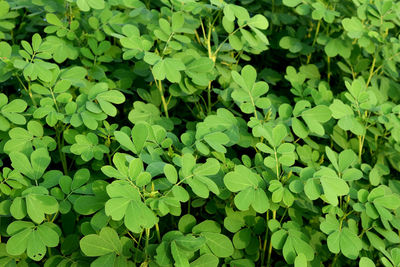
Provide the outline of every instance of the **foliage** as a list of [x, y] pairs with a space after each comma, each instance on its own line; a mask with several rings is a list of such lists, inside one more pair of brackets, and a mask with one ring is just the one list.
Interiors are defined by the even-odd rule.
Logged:
[[255, 266], [400, 266], [400, 92], [398, 64], [400, 60], [400, 2], [391, 0], [319, 1], [315, 0], [48, 0], [0, 0], [0, 266]]

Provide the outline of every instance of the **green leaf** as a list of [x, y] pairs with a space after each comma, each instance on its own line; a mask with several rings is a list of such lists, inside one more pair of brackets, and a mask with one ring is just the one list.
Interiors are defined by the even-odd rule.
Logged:
[[186, 66], [186, 71], [197, 72], [202, 73], [206, 73], [212, 71], [213, 67], [214, 67], [214, 63], [210, 58], [206, 57], [202, 57], [192, 61], [191, 63]]
[[307, 260], [306, 256], [302, 253], [300, 253], [295, 259], [294, 266], [297, 267], [306, 267], [308, 266], [307, 261]]
[[170, 164], [166, 164], [163, 169], [165, 175], [169, 182], [173, 184], [177, 183], [178, 177], [178, 176], [177, 172], [174, 166]]
[[304, 139], [305, 138], [308, 136], [308, 130], [304, 124], [298, 119], [296, 118], [292, 118], [292, 128], [294, 133], [299, 137]]
[[220, 168], [220, 164], [219, 163], [216, 159], [212, 158], [209, 158], [205, 163], [197, 167], [193, 170], [193, 174], [197, 176], [208, 176], [217, 174]]
[[61, 21], [55, 14], [51, 13], [47, 13], [46, 16], [46, 21], [51, 24], [59, 27], [63, 27], [63, 23]]
[[355, 233], [348, 228], [346, 227], [342, 229], [340, 236], [340, 247], [343, 254], [345, 256], [353, 260], [354, 260], [358, 257], [359, 253], [362, 248], [362, 244], [361, 240], [356, 233]]
[[10, 45], [6, 42], [0, 42], [0, 58], [8, 58], [8, 60], [11, 56], [12, 49]]
[[113, 228], [105, 227], [100, 231], [99, 235], [95, 234], [91, 234], [83, 237], [80, 241], [80, 246], [83, 253], [87, 256], [91, 257], [95, 257], [105, 255], [111, 253], [121, 253], [122, 249], [122, 245], [119, 239], [117, 232]]
[[34, 177], [32, 179], [37, 180], [42, 177], [42, 176], [49, 165], [51, 161], [51, 159], [49, 155], [47, 150], [44, 148], [40, 148], [31, 153], [31, 161]]
[[239, 210], [244, 211], [248, 210], [250, 205], [254, 202], [255, 198], [255, 191], [253, 188], [249, 187], [241, 191], [236, 195], [234, 200], [235, 204], [235, 205]]
[[255, 193], [254, 200], [251, 205], [255, 211], [262, 214], [266, 212], [269, 208], [270, 206], [268, 197], [266, 194], [262, 189], [259, 188], [255, 190]]
[[347, 32], [347, 35], [351, 38], [359, 38], [363, 35], [364, 31], [364, 27], [361, 21], [356, 17], [351, 17], [353, 18], [346, 18], [342, 20], [342, 24], [344, 28]]
[[274, 147], [278, 147], [282, 142], [287, 135], [287, 131], [285, 126], [281, 124], [279, 124], [273, 128], [272, 133], [272, 143], [271, 143]]
[[189, 263], [188, 259], [186, 257], [179, 249], [175, 241], [171, 242], [171, 253], [173, 258], [175, 262], [175, 265], [178, 266], [186, 267], [190, 266]]
[[302, 115], [303, 119], [308, 120], [314, 120], [320, 122], [327, 122], [331, 117], [331, 112], [329, 108], [326, 106], [320, 105], [310, 109], [309, 109], [303, 112]]
[[53, 228], [53, 225], [50, 223], [46, 223], [36, 226], [30, 222], [16, 221], [8, 225], [7, 231], [11, 236], [7, 242], [6, 248], [8, 254], [16, 256], [20, 256], [25, 250], [27, 255], [27, 256], [35, 261], [41, 261], [46, 254], [46, 247], [56, 247], [59, 242], [59, 237], [57, 233]]
[[215, 256], [211, 254], [204, 254], [202, 255], [194, 261], [190, 263], [190, 266], [193, 267], [217, 267], [219, 262], [218, 257]]
[[340, 196], [347, 195], [349, 192], [349, 187], [345, 181], [337, 176], [336, 172], [335, 172], [331, 169], [324, 167], [322, 169], [314, 174], [315, 177], [320, 177], [321, 184], [323, 188], [324, 192], [326, 198], [329, 203], [335, 206], [338, 205], [338, 201], [337, 197]]
[[148, 129], [146, 125], [142, 123], [139, 123], [135, 125], [132, 130], [132, 135], [133, 143], [136, 149], [137, 153], [140, 153], [143, 148], [148, 137]]
[[170, 82], [175, 83], [179, 82], [181, 80], [181, 76], [180, 71], [182, 71], [186, 69], [185, 65], [183, 64], [181, 60], [177, 59], [170, 58], [166, 58], [166, 59], [160, 61], [154, 65], [153, 70], [154, 78], [158, 80], [164, 80], [166, 77]]
[[13, 168], [19, 171], [23, 174], [32, 179], [35, 179], [35, 174], [30, 162], [27, 157], [23, 153], [19, 152], [11, 152], [9, 156], [11, 160]]
[[366, 257], [361, 257], [359, 263], [359, 267], [374, 267], [376, 266], [374, 262], [370, 259]]
[[236, 165], [234, 171], [232, 172], [227, 173], [224, 178], [224, 182], [227, 188], [232, 192], [237, 192], [245, 189], [249, 187], [253, 187], [254, 188], [258, 186], [259, 180], [260, 179], [258, 175], [250, 170], [246, 167], [242, 165]]
[[218, 257], [225, 258], [230, 256], [233, 254], [234, 250], [231, 240], [226, 236], [222, 234], [209, 232], [203, 232], [201, 235], [205, 237], [207, 246], [208, 246], [213, 254]]
[[345, 104], [340, 100], [335, 98], [333, 102], [329, 107], [332, 113], [332, 117], [333, 117], [336, 119], [340, 119], [347, 116], [353, 116], [353, 111], [350, 106], [349, 106]]
[[287, 263], [291, 264], [295, 263], [296, 255], [304, 254], [306, 257], [307, 261], [312, 261], [314, 258], [314, 253], [315, 253], [312, 247], [305, 241], [301, 238], [301, 233], [297, 231], [295, 231], [289, 230], [289, 233], [287, 238], [283, 246], [283, 250], [282, 251], [285, 259]]
[[248, 25], [251, 27], [254, 27], [262, 30], [266, 30], [267, 29], [269, 25], [268, 21], [263, 15], [259, 14], [257, 14], [248, 21]]
[[215, 133], [211, 133], [204, 136], [204, 139], [215, 151], [223, 153], [226, 153], [226, 148], [222, 145], [226, 145], [230, 140], [228, 136], [224, 133], [220, 132], [213, 132]]
[[301, 2], [302, 4], [302, 0], [283, 0], [283, 4], [289, 7], [294, 7], [300, 4]]
[[129, 136], [125, 133], [121, 131], [116, 131], [115, 130], [114, 135], [116, 139], [121, 145], [125, 147], [131, 151], [136, 154], [137, 152], [136, 148], [133, 143]]
[[177, 32], [180, 28], [184, 26], [185, 19], [184, 14], [185, 13], [179, 12], [174, 12], [172, 16], [172, 31]]
[[232, 240], [235, 248], [238, 249], [244, 249], [250, 244], [252, 237], [252, 231], [248, 228], [246, 228], [241, 230], [234, 235]]
[[32, 37], [32, 47], [34, 51], [38, 51], [42, 42], [42, 40], [41, 36], [37, 33], [35, 33]]
[[193, 227], [196, 225], [196, 219], [193, 215], [189, 214], [186, 214], [182, 216], [179, 221], [178, 226], [179, 231], [183, 233], [187, 233], [191, 232]]
[[204, 245], [206, 240], [205, 239], [204, 237], [196, 237], [188, 235], [187, 236], [183, 236], [178, 238], [174, 240], [179, 248], [183, 250], [190, 251], [194, 252], [195, 251], [199, 250]]
[[119, 220], [123, 219], [126, 226], [129, 230], [135, 233], [141, 232], [143, 228], [151, 228], [157, 223], [157, 219], [153, 212], [142, 202], [139, 193], [138, 189], [131, 186], [128, 182], [124, 181], [116, 181], [111, 184], [107, 186], [107, 192], [111, 199], [106, 202], [105, 209], [107, 216], [111, 216], [114, 220]]
[[41, 223], [45, 218], [45, 214], [53, 214], [57, 212], [59, 208], [58, 201], [52, 196], [48, 195], [47, 189], [38, 185], [37, 187], [32, 187], [27, 189], [23, 192], [23, 196], [25, 196], [27, 213], [32, 220], [37, 223]]

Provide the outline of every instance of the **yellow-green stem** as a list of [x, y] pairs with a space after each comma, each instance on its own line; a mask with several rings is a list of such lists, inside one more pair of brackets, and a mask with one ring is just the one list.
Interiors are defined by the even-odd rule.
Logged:
[[[315, 44], [319, 33], [321, 24], [321, 20], [319, 20], [317, 25], [316, 30], [313, 41], [312, 46], [313, 48]], [[307, 57], [307, 64], [309, 64], [311, 59], [312, 53], [310, 53]]]
[[161, 238], [160, 234], [159, 225], [157, 222], [155, 225], [157, 235], [157, 239], [159, 243], [161, 242]]
[[371, 66], [369, 75], [368, 79], [366, 83], [366, 87], [367, 89], [369, 85], [374, 74], [374, 70], [376, 62], [376, 58], [374, 55], [373, 61]]
[[358, 136], [359, 146], [358, 157], [360, 164], [362, 161], [362, 156], [363, 144], [365, 139], [365, 135], [361, 135], [363, 136]]
[[160, 93], [161, 97], [161, 99], [164, 111], [166, 117], [169, 118], [168, 109], [168, 105], [164, 96], [163, 88], [162, 86], [162, 82], [161, 80], [157, 81], [156, 79], [156, 85]]

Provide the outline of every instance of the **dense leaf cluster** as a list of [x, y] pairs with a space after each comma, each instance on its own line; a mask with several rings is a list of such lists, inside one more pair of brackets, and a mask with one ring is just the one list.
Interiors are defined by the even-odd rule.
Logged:
[[311, 0], [0, 0], [0, 266], [179, 266], [297, 266], [332, 266], [391, 267], [400, 266], [400, 74], [400, 2], [392, 0], [319, 1]]

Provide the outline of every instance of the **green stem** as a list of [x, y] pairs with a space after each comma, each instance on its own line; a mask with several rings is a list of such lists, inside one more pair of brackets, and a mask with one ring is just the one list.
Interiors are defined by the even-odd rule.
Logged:
[[146, 228], [145, 231], [146, 235], [145, 246], [144, 250], [145, 252], [145, 260], [147, 263], [148, 257], [148, 248], [150, 236], [150, 228]]
[[336, 262], [339, 255], [339, 254], [340, 253], [336, 254], [332, 262], [332, 265], [330, 266], [335, 267], [336, 266]]
[[226, 43], [229, 39], [230, 36], [235, 34], [238, 31], [248, 25], [246, 24], [245, 24], [241, 26], [229, 34], [228, 37], [225, 38], [218, 47], [213, 54], [213, 57], [216, 58], [216, 56], [222, 47], [224, 43]]
[[65, 155], [62, 151], [63, 145], [63, 143], [61, 139], [61, 132], [56, 129], [56, 133], [57, 145], [61, 162], [62, 163], [63, 171], [65, 175], [68, 175], [68, 169]]
[[279, 182], [279, 176], [280, 178], [279, 171], [279, 162], [278, 160], [276, 148], [274, 148], [275, 159], [276, 163], [276, 175]]
[[33, 97], [30, 87], [30, 83], [28, 83], [28, 89], [19, 77], [20, 76], [16, 75], [15, 76], [20, 83], [24, 89], [28, 94], [31, 99], [32, 102], [35, 107], [37, 106], [36, 102]]
[[[267, 243], [269, 230], [267, 225], [264, 239], [263, 247], [262, 245], [261, 260], [261, 266], [264, 266], [266, 250], [267, 250]], [[267, 209], [266, 216], [266, 223], [268, 223], [269, 217], [269, 212]]]
[[161, 99], [164, 111], [166, 117], [169, 118], [168, 109], [168, 105], [164, 96], [163, 88], [162, 86], [162, 82], [163, 81], [159, 80], [157, 85], [157, 80], [155, 80], [156, 85], [160, 93], [161, 97]]
[[374, 74], [374, 70], [376, 62], [376, 57], [374, 56], [371, 68], [370, 67], [370, 71], [368, 79], [366, 83], [366, 87], [367, 89], [369, 85]]
[[[312, 46], [313, 48], [315, 44], [319, 33], [321, 24], [321, 20], [319, 20], [317, 25], [316, 30], [313, 41]], [[311, 59], [312, 53], [310, 53], [307, 57], [307, 63], [308, 65]]]
[[328, 83], [330, 82], [331, 72], [331, 60], [329, 59], [331, 59], [328, 55], [327, 58], [327, 77]]
[[210, 116], [212, 104], [211, 103], [211, 82], [210, 80], [208, 87], [207, 95], [208, 101], [208, 113]]
[[[137, 246], [136, 250], [139, 251], [140, 249], [140, 245], [143, 234], [143, 231], [141, 231], [139, 237], [137, 244]], [[134, 262], [136, 262], [137, 256], [138, 253], [135, 253]]]
[[358, 136], [359, 146], [358, 157], [360, 164], [362, 161], [362, 154], [363, 144], [365, 139], [365, 135], [361, 136]]
[[158, 242], [160, 243], [161, 242], [161, 238], [160, 234], [159, 225], [157, 222], [155, 225], [157, 237]]
[[[266, 265], [267, 267], [270, 266], [272, 251], [272, 244], [271, 240], [270, 240], [268, 252], [267, 263]], [[273, 219], [276, 219], [276, 212], [274, 209], [273, 214]]]

